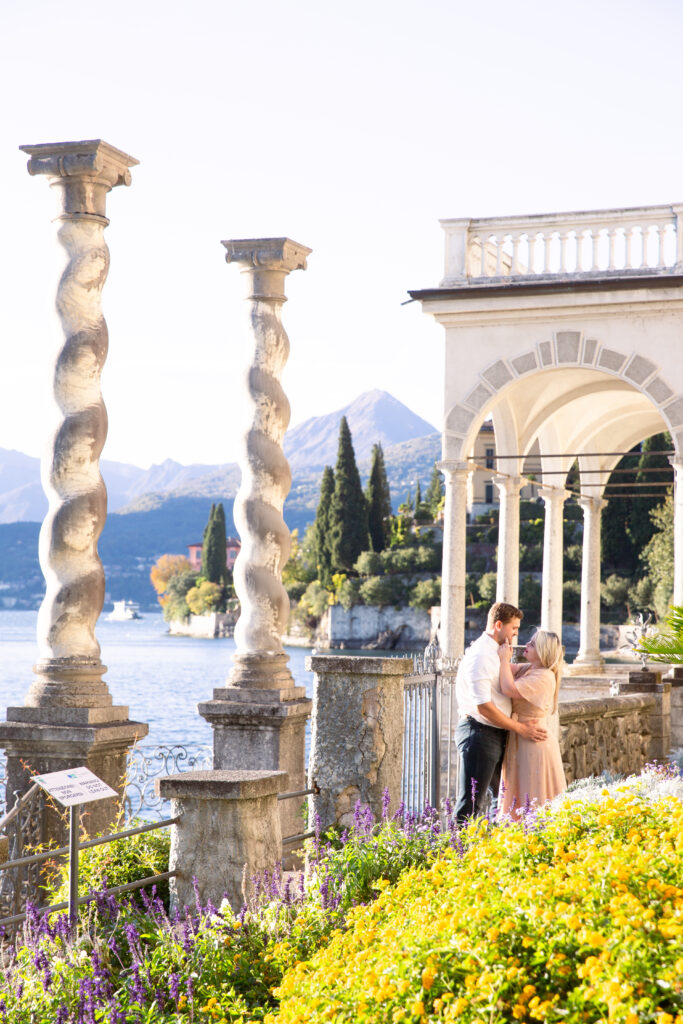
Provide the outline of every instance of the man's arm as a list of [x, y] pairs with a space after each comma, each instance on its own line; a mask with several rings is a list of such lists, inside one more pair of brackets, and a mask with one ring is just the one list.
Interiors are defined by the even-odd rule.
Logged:
[[536, 742], [545, 741], [548, 737], [548, 730], [536, 724], [538, 720], [532, 720], [525, 722], [519, 722], [507, 716], [492, 702], [477, 705], [478, 713], [495, 726], [517, 733], [526, 739]]

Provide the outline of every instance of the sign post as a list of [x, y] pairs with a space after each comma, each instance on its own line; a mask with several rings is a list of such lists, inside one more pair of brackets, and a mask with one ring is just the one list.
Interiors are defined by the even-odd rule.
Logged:
[[34, 777], [33, 781], [41, 787], [61, 805], [69, 808], [70, 821], [69, 836], [69, 880], [68, 891], [69, 919], [71, 927], [75, 932], [77, 921], [79, 856], [79, 837], [81, 804], [118, 796], [117, 792], [96, 776], [87, 768], [83, 766]]

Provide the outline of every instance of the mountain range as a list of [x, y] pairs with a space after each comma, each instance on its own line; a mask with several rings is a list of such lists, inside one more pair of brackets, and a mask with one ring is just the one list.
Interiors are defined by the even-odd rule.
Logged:
[[[228, 533], [236, 533], [231, 511], [241, 475], [236, 463], [210, 465], [198, 463], [186, 466], [169, 459], [148, 469], [102, 460], [100, 467], [107, 486], [109, 514], [99, 543], [110, 600], [128, 598], [150, 607], [156, 601], [149, 580], [149, 568], [162, 553], [185, 553], [188, 544], [200, 541], [212, 501], [224, 502]], [[292, 486], [283, 511], [289, 528], [303, 530], [315, 516], [322, 468], [336, 462], [339, 420], [346, 415], [362, 479], [369, 475], [371, 450], [374, 443], [382, 443], [393, 502], [395, 508], [420, 479], [424, 490], [440, 452], [441, 434], [387, 392], [376, 390], [364, 393], [343, 409], [305, 421], [288, 432], [283, 445], [292, 470]], [[40, 482], [39, 460], [18, 452], [0, 450], [0, 607], [35, 607], [42, 597], [43, 582], [37, 558], [37, 537], [47, 506]]]

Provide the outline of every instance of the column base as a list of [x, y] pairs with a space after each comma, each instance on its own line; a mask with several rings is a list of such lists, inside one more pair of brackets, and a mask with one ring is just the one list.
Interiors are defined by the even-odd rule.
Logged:
[[588, 673], [592, 675], [602, 675], [606, 670], [604, 659], [601, 656], [599, 650], [594, 650], [583, 653], [579, 653], [572, 664], [567, 666], [566, 674], [570, 676], [579, 675], [584, 675]]

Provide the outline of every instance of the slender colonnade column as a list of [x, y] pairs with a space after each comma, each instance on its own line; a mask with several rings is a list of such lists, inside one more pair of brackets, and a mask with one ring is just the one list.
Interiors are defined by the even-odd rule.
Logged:
[[[305, 268], [310, 249], [283, 237], [224, 241], [227, 262], [239, 264], [246, 290], [248, 337], [253, 353], [246, 380], [248, 417], [239, 461], [242, 477], [233, 510], [242, 546], [234, 567], [234, 580], [242, 611], [235, 629], [236, 654], [226, 687], [214, 690], [214, 700], [199, 704], [199, 711], [214, 728], [214, 769], [276, 769], [287, 771], [291, 790], [305, 788], [305, 722], [312, 704], [305, 696], [305, 688], [295, 686], [282, 645], [289, 617], [289, 600], [280, 578], [290, 550], [290, 534], [282, 516], [283, 504], [291, 484], [291, 474], [281, 446], [290, 416], [290, 406], [279, 380], [289, 354], [289, 341], [281, 319], [285, 279], [291, 271]], [[281, 803], [281, 823], [284, 837], [300, 831], [295, 799]]]
[[541, 616], [541, 628], [555, 633], [562, 639], [563, 579], [563, 507], [569, 492], [561, 488], [545, 487], [539, 491], [545, 505]]
[[[130, 167], [139, 161], [100, 140], [21, 146], [29, 154], [28, 173], [46, 176], [58, 199], [57, 238], [65, 253], [64, 267], [57, 290], [56, 308], [64, 338], [56, 355], [54, 373], [55, 425], [42, 466], [42, 481], [50, 505], [40, 533], [39, 555], [47, 589], [38, 615], [36, 677], [26, 696], [24, 708], [8, 708], [8, 722], [0, 727], [0, 738], [8, 742], [8, 778], [18, 783], [16, 760], [20, 750], [31, 767], [42, 771], [85, 762], [119, 789], [125, 769], [125, 752], [130, 743], [147, 732], [147, 726], [129, 722], [127, 707], [113, 707], [94, 630], [104, 601], [105, 576], [96, 545], [106, 520], [107, 498], [98, 463], [107, 433], [107, 418], [99, 381], [108, 350], [108, 333], [101, 306], [101, 293], [108, 274], [109, 252], [104, 237], [107, 192], [119, 185], [131, 183]], [[107, 817], [112, 806], [97, 805], [91, 812], [92, 819], [102, 807]]]
[[519, 539], [520, 517], [519, 505], [522, 480], [518, 477], [498, 475], [493, 479], [499, 489], [500, 500], [499, 523], [496, 600], [518, 605], [519, 597]]
[[584, 511], [581, 590], [580, 641], [579, 652], [573, 664], [600, 670], [603, 664], [599, 649], [600, 631], [600, 539], [601, 511], [606, 502], [597, 497], [582, 497], [577, 500]]
[[464, 652], [465, 630], [465, 603], [467, 496], [468, 481], [471, 471], [467, 463], [443, 461], [437, 466], [445, 475], [445, 495], [444, 534], [442, 572], [440, 645], [445, 655], [450, 658], [458, 656]]
[[683, 458], [679, 455], [674, 455], [669, 460], [674, 470], [674, 584], [673, 603], [678, 606], [683, 605]]

